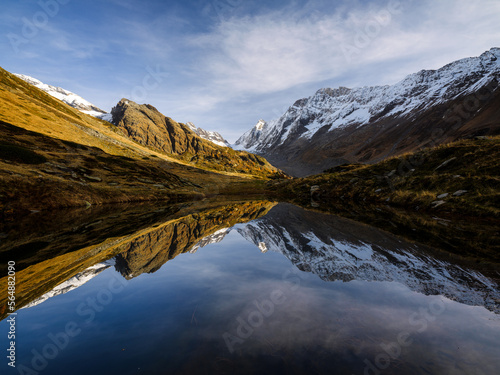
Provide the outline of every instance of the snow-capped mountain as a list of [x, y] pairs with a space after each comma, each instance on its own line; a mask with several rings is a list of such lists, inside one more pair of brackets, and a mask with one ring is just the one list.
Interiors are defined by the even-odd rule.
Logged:
[[50, 95], [60, 100], [74, 108], [84, 113], [107, 121], [111, 121], [111, 115], [74, 93], [59, 87], [46, 84], [32, 77], [21, 74], [14, 74], [18, 77], [30, 84], [44, 91]]
[[464, 304], [483, 306], [500, 314], [500, 291], [496, 282], [475, 271], [429, 256], [431, 252], [423, 251], [424, 246], [407, 242], [393, 235], [344, 218], [323, 214], [314, 213], [289, 204], [280, 204], [272, 209], [268, 215], [248, 223], [237, 225], [236, 230], [246, 239], [260, 248], [283, 254], [300, 270], [313, 273], [325, 281], [339, 281], [348, 282], [353, 280], [398, 282], [419, 293], [430, 295], [441, 295]]
[[265, 139], [267, 136], [267, 132], [269, 128], [268, 123], [261, 119], [252, 129], [247, 132], [237, 140], [233, 146], [233, 148], [238, 149], [243, 149], [252, 152], [262, 144], [260, 143], [265, 143]]
[[[233, 148], [255, 152], [269, 158], [278, 167], [290, 172], [295, 161], [310, 169], [312, 173], [346, 162], [369, 162], [424, 146], [430, 139], [430, 130], [441, 129], [441, 133], [435, 143], [446, 141], [451, 137], [463, 136], [462, 131], [470, 121], [498, 96], [498, 86], [500, 78], [500, 48], [493, 48], [480, 56], [458, 60], [437, 70], [424, 70], [410, 75], [395, 85], [354, 88], [341, 87], [334, 89], [328, 88], [320, 89], [311, 97], [298, 100], [279, 118], [268, 123], [261, 121], [237, 140]], [[475, 132], [498, 133], [500, 127], [497, 121], [494, 129], [483, 122], [467, 130], [471, 135]], [[467, 103], [468, 95], [472, 96]]]
[[220, 133], [213, 131], [208, 131], [201, 128], [197, 127], [191, 122], [187, 122], [186, 125], [196, 134], [202, 138], [211, 141], [211, 142], [223, 147], [231, 147], [229, 143], [224, 139]]

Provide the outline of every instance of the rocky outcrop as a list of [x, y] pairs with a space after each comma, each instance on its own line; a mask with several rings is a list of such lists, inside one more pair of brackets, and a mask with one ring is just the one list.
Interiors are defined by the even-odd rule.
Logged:
[[156, 108], [149, 104], [141, 105], [123, 98], [111, 111], [113, 118], [112, 122], [123, 131], [123, 133], [135, 141], [150, 148], [173, 156], [197, 166], [222, 171], [250, 174], [265, 177], [269, 177], [283, 175], [280, 171], [268, 163], [263, 157], [245, 152], [233, 150], [227, 147], [218, 146], [212, 142], [202, 138], [192, 131], [189, 126], [175, 121], [159, 112]]

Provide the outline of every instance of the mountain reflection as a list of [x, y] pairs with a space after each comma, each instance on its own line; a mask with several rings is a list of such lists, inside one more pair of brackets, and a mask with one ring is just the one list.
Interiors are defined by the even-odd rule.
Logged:
[[[39, 304], [52, 296], [70, 291], [98, 274], [103, 268], [98, 264], [115, 264], [116, 269], [127, 279], [146, 273], [155, 272], [166, 262], [181, 254], [203, 244], [203, 239], [223, 229], [258, 218], [266, 214], [276, 203], [265, 201], [231, 202], [207, 201], [173, 205], [161, 208], [144, 206], [127, 208], [119, 212], [109, 212], [105, 209], [99, 209], [93, 214], [80, 211], [61, 212], [62, 216], [57, 220], [49, 220], [30, 231], [26, 230], [35, 218], [28, 217], [26, 222], [19, 222], [8, 231], [0, 249], [0, 257], [10, 260], [14, 259], [17, 265], [16, 280], [16, 308]], [[7, 317], [5, 293], [0, 299], [0, 319]], [[7, 289], [7, 276], [0, 279], [0, 288]]]
[[[387, 232], [341, 217], [307, 211], [296, 206], [265, 201], [248, 202], [206, 202], [184, 205], [176, 205], [150, 211], [125, 210], [118, 216], [100, 212], [97, 218], [93, 215], [84, 218], [84, 222], [75, 222], [75, 216], [51, 234], [51, 241], [46, 241], [47, 234], [34, 234], [24, 239], [16, 238], [14, 242], [18, 248], [34, 243], [50, 244], [24, 258], [18, 255], [16, 262], [22, 266], [17, 273], [17, 307], [31, 307], [59, 294], [64, 294], [82, 285], [112, 265], [127, 281], [145, 273], [153, 273], [180, 254], [196, 251], [204, 246], [222, 241], [228, 233], [234, 230], [257, 247], [260, 252], [276, 252], [282, 254], [301, 271], [313, 273], [323, 280], [349, 282], [354, 280], [396, 282], [424, 295], [441, 295], [467, 305], [483, 306], [495, 313], [499, 312], [500, 295], [497, 283], [478, 272], [439, 257], [433, 249], [403, 240]], [[73, 228], [88, 228], [88, 233], [76, 232]], [[0, 279], [0, 288], [5, 288], [7, 280]], [[6, 306], [6, 301], [0, 299], [0, 306]], [[6, 315], [6, 311], [0, 311], [2, 320]]]
[[210, 243], [217, 242], [214, 238], [222, 240], [230, 227], [238, 223], [245, 223], [266, 214], [276, 203], [266, 202], [247, 202], [234, 205], [221, 206], [216, 208], [188, 215], [164, 224], [127, 242], [120, 246], [119, 253], [116, 257], [116, 268], [127, 280], [145, 273], [152, 273], [156, 271], [164, 264], [178, 255], [190, 251], [194, 251]]
[[483, 306], [496, 313], [500, 312], [500, 295], [498, 284], [481, 273], [439, 258], [435, 250], [425, 246], [408, 242], [387, 232], [341, 217], [308, 211], [290, 204], [279, 204], [266, 216], [245, 225], [237, 227], [237, 231], [244, 237], [258, 247], [283, 254], [300, 270], [313, 273], [326, 281], [341, 281], [348, 282], [354, 280], [398, 282], [417, 292], [427, 295], [441, 295], [464, 304]]

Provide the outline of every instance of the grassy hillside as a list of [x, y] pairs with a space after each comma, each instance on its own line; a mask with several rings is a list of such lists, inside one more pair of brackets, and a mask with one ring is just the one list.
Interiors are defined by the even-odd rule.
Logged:
[[[255, 155], [245, 153], [243, 161], [238, 152], [214, 145], [215, 152], [212, 158], [206, 157], [203, 163], [199, 163], [194, 154], [189, 158], [179, 156], [179, 152], [171, 152], [160, 147], [153, 147], [137, 138], [131, 137], [124, 129], [82, 113], [29, 84], [10, 73], [0, 67], [0, 120], [15, 126], [63, 140], [75, 142], [87, 146], [99, 148], [109, 154], [129, 157], [133, 159], [140, 159], [144, 157], [157, 157], [161, 159], [179, 164], [201, 167], [205, 170], [215, 171], [219, 173], [247, 178], [253, 176], [261, 178], [273, 177], [282, 173], [264, 159]], [[228, 164], [224, 168], [216, 158], [226, 151], [239, 160], [237, 167]], [[191, 132], [190, 143], [197, 142], [211, 148], [211, 143], [200, 138]], [[162, 138], [164, 134], [155, 133], [158, 129], [150, 128], [151, 133], [141, 133], [146, 138]]]
[[260, 184], [259, 180], [283, 175], [262, 158], [247, 153], [248, 163], [241, 158], [238, 169], [221, 168], [217, 156], [211, 161], [206, 159], [203, 165], [196, 166], [194, 161], [147, 147], [129, 138], [122, 128], [84, 114], [0, 68], [0, 130], [3, 136], [0, 142], [0, 218], [16, 213], [59, 207], [84, 206], [107, 203], [153, 200], [191, 199], [209, 195], [227, 193], [234, 194], [245, 193]]
[[406, 208], [416, 211], [436, 212], [492, 218], [500, 218], [500, 137], [480, 137], [480, 139], [464, 140], [417, 152], [391, 158], [373, 165], [356, 164], [339, 166], [326, 171], [322, 174], [275, 184], [281, 195], [305, 202], [316, 201], [324, 205], [341, 200], [345, 202], [376, 203]]

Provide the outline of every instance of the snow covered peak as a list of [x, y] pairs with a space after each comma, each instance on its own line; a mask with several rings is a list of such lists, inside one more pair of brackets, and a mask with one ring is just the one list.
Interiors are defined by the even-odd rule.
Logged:
[[34, 86], [44, 91], [55, 98], [60, 100], [74, 108], [84, 113], [107, 121], [111, 121], [111, 115], [74, 93], [59, 87], [46, 84], [35, 78], [26, 75], [14, 73], [17, 77]]
[[220, 146], [225, 147], [230, 147], [230, 144], [224, 139], [220, 133], [213, 131], [208, 131], [201, 128], [197, 128], [192, 122], [187, 122], [186, 125], [192, 131], [200, 137]]
[[253, 153], [254, 149], [254, 145], [258, 144], [263, 134], [266, 134], [266, 129], [269, 129], [269, 124], [265, 121], [261, 119], [257, 123], [252, 129], [248, 131], [240, 137], [232, 147], [235, 149], [244, 149]]
[[271, 150], [287, 142], [302, 138], [306, 140], [312, 139], [322, 129], [321, 135], [350, 126], [359, 127], [387, 117], [401, 117], [410, 116], [412, 112], [432, 107], [474, 92], [495, 80], [500, 80], [500, 48], [493, 48], [479, 56], [462, 59], [449, 64], [437, 70], [424, 70], [410, 75], [393, 85], [352, 88], [341, 87], [320, 89], [311, 97], [298, 100], [279, 118], [270, 122], [258, 130], [254, 127], [239, 138], [235, 144], [235, 148], [261, 153]]
[[256, 123], [255, 127], [257, 131], [261, 131], [263, 128], [267, 123], [263, 120], [261, 120], [263, 119], [259, 120], [257, 124]]

